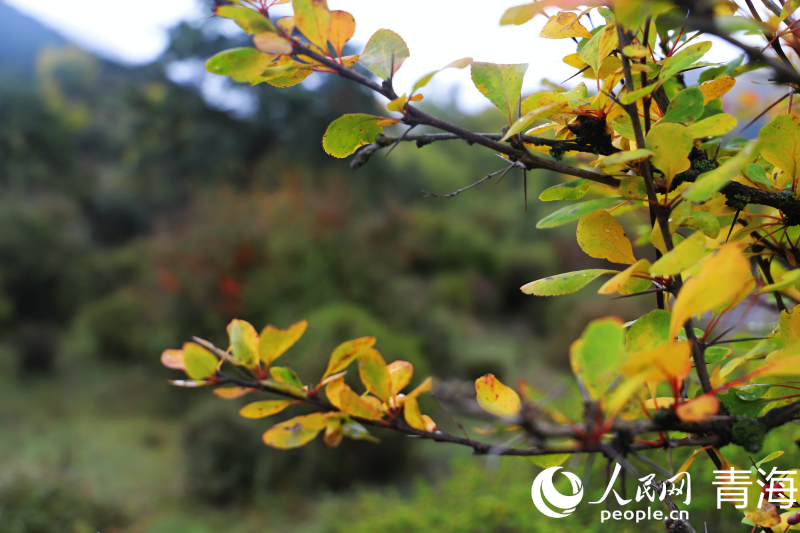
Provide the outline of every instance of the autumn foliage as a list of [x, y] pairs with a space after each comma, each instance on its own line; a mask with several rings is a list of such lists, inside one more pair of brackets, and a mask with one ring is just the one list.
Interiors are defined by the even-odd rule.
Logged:
[[[411, 390], [413, 367], [405, 361], [384, 362], [372, 336], [348, 341], [333, 349], [326, 372], [312, 383], [303, 382], [290, 367], [274, 365], [307, 329], [304, 321], [284, 330], [268, 325], [259, 333], [248, 323], [237, 319], [228, 326], [229, 346], [217, 347], [200, 339], [164, 353], [162, 363], [189, 375], [180, 386], [217, 386], [213, 393], [228, 399], [267, 391], [285, 397], [253, 402], [240, 411], [247, 418], [269, 417], [302, 402], [319, 410], [277, 423], [263, 435], [264, 443], [275, 448], [300, 447], [321, 433], [327, 446], [338, 446], [342, 438], [371, 439], [367, 426], [385, 427], [426, 438], [469, 446], [477, 453], [565, 458], [572, 452], [597, 452], [615, 460], [633, 452], [686, 446], [710, 453], [719, 468], [729, 464], [719, 449], [732, 443], [757, 454], [765, 433], [795, 419], [800, 411], [796, 384], [800, 373], [800, 319], [791, 306], [800, 301], [800, 269], [796, 269], [800, 220], [800, 118], [794, 114], [793, 96], [800, 79], [789, 57], [800, 52], [793, 0], [776, 9], [771, 1], [760, 11], [747, 0], [748, 10], [728, 1], [657, 2], [620, 0], [601, 3], [543, 0], [508, 9], [499, 24], [523, 25], [538, 16], [547, 18], [539, 38], [574, 40], [576, 50], [562, 59], [583, 79], [569, 90], [559, 87], [529, 95], [520, 94], [527, 65], [494, 64], [459, 58], [442, 68], [469, 69], [474, 86], [499, 110], [507, 124], [501, 132], [477, 133], [425, 113], [415, 106], [438, 71], [430, 72], [398, 96], [391, 79], [411, 53], [401, 37], [387, 28], [375, 32], [359, 55], [342, 55], [357, 23], [349, 13], [330, 10], [325, 0], [293, 0], [294, 16], [270, 19], [269, 8], [287, 1], [235, 0], [217, 8], [215, 15], [231, 19], [253, 38], [254, 47], [223, 51], [208, 60], [208, 71], [245, 83], [291, 87], [314, 73], [345, 77], [388, 99], [387, 116], [347, 114], [331, 123], [321, 141], [325, 151], [338, 159], [355, 154], [353, 167], [364, 165], [372, 153], [412, 140], [420, 146], [459, 138], [493, 151], [506, 159], [495, 175], [517, 168], [526, 173], [548, 169], [574, 178], [544, 191], [539, 200], [570, 202], [536, 223], [543, 230], [577, 222], [577, 243], [587, 256], [620, 266], [559, 273], [525, 284], [520, 290], [534, 298], [573, 294], [600, 279], [599, 295], [650, 298], [656, 308], [628, 324], [615, 317], [594, 319], [570, 348], [570, 364], [583, 397], [584, 411], [562, 413], [543, 400], [544, 395], [520, 379], [515, 390], [488, 373], [475, 382], [477, 404], [523, 437], [513, 446], [494, 445], [440, 432], [432, 419], [419, 411], [418, 396], [432, 389], [430, 377]], [[763, 113], [751, 113], [764, 123], [755, 139], [729, 138], [749, 128], [727, 112], [723, 100], [746, 73], [787, 88], [787, 94]], [[719, 331], [733, 309], [748, 310], [762, 294], [772, 299], [780, 314], [774, 332], [760, 339], [742, 339], [735, 327]], [[740, 48], [743, 54], [725, 65], [702, 61], [712, 47], [711, 35]], [[746, 520], [766, 528], [782, 523], [774, 509], [746, 509]], [[437, 132], [387, 137], [383, 129], [391, 125], [428, 126]], [[355, 364], [363, 390], [355, 391], [344, 380]], [[764, 37], [763, 49], [740, 41], [741, 33]], [[605, 23], [592, 28], [590, 16]]]

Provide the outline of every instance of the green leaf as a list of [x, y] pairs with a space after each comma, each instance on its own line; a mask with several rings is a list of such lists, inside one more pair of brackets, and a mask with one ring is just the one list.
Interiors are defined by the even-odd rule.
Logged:
[[768, 178], [764, 169], [761, 165], [754, 163], [748, 165], [746, 169], [746, 176], [753, 182], [764, 186], [765, 189], [769, 191], [775, 191], [775, 184]]
[[714, 194], [720, 190], [734, 177], [740, 173], [743, 167], [749, 163], [753, 158], [753, 154], [757, 153], [759, 142], [754, 142], [735, 156], [727, 160], [719, 167], [698, 177], [693, 185], [684, 191], [684, 197], [693, 202], [698, 203], [704, 202], [711, 198]]
[[269, 19], [257, 11], [245, 7], [227, 6], [220, 6], [215, 9], [215, 15], [225, 18], [231, 19], [248, 34], [254, 34], [264, 32], [276, 32], [276, 28]]
[[293, 0], [292, 4], [294, 11], [294, 21], [297, 29], [312, 43], [316, 45], [326, 52], [328, 51], [327, 43], [331, 25], [331, 13], [327, 5], [327, 0]]
[[206, 69], [209, 73], [231, 77], [235, 82], [249, 82], [262, 76], [262, 74], [278, 56], [274, 54], [267, 54], [253, 48], [238, 48], [220, 52], [209, 59], [206, 64]]
[[687, 128], [692, 137], [696, 139], [707, 137], [714, 137], [723, 135], [729, 132], [735, 128], [738, 122], [736, 118], [730, 115], [723, 113], [718, 113], [688, 126]]
[[725, 406], [732, 416], [743, 417], [758, 417], [764, 408], [765, 404], [760, 401], [744, 401], [735, 394], [735, 389], [732, 388], [721, 394], [716, 395], [721, 402]]
[[359, 59], [360, 63], [379, 77], [385, 80], [391, 78], [410, 55], [409, 49], [403, 39], [396, 33], [386, 29], [380, 29], [372, 35]]
[[575, 220], [595, 211], [612, 205], [620, 201], [622, 197], [610, 197], [591, 200], [575, 204], [562, 208], [542, 219], [537, 223], [536, 227], [540, 229], [557, 227]]
[[712, 48], [712, 42], [702, 42], [687, 46], [671, 57], [665, 60], [663, 67], [659, 76], [660, 81], [663, 82], [685, 69], [700, 59]]
[[356, 440], [365, 440], [376, 443], [380, 442], [378, 438], [373, 437], [363, 425], [356, 421], [349, 418], [344, 422], [342, 427], [343, 433], [345, 437]]
[[284, 367], [271, 367], [269, 371], [271, 378], [277, 382], [293, 386], [302, 389], [303, 384], [294, 370]]
[[313, 72], [310, 68], [295, 62], [292, 57], [284, 55], [263, 72], [261, 77], [251, 80], [250, 83], [254, 85], [261, 82], [265, 82], [273, 86], [283, 88], [294, 86], [302, 81]]
[[654, 349], [666, 342], [670, 340], [669, 335], [669, 328], [671, 315], [668, 311], [656, 309], [644, 315], [635, 321], [628, 330], [626, 337], [626, 347], [629, 352], [634, 353], [643, 353]]
[[666, 113], [660, 122], [670, 122], [685, 123], [697, 119], [703, 114], [704, 108], [704, 97], [702, 92], [697, 87], [690, 87], [680, 92], [670, 103]]
[[744, 401], [755, 401], [763, 397], [773, 386], [772, 384], [751, 384], [732, 389], [739, 398]]
[[567, 200], [576, 200], [582, 198], [588, 191], [592, 184], [591, 180], [579, 179], [573, 180], [550, 187], [544, 190], [539, 196], [539, 200], [544, 201]]
[[234, 319], [228, 326], [228, 332], [232, 353], [234, 357], [246, 366], [251, 367], [255, 366], [259, 360], [259, 338], [258, 334], [251, 324], [243, 320]]
[[373, 143], [379, 134], [383, 132], [382, 126], [377, 125], [385, 118], [377, 116], [364, 114], [346, 114], [332, 122], [328, 127], [323, 137], [323, 148], [329, 154], [338, 158], [347, 157], [356, 151], [360, 146]]
[[574, 293], [583, 288], [593, 281], [603, 275], [618, 274], [618, 271], [602, 269], [591, 269], [560, 274], [544, 278], [527, 284], [521, 287], [521, 291], [526, 294], [532, 294], [538, 296], [556, 296]]
[[800, 0], [788, 0], [783, 6], [779, 16], [779, 20], [783, 21], [789, 16], [793, 14], [800, 6]]
[[790, 270], [784, 274], [780, 280], [772, 284], [767, 285], [761, 288], [757, 294], [761, 294], [778, 291], [797, 284], [800, 279], [800, 269], [793, 269], [795, 270]]
[[359, 376], [367, 391], [386, 403], [392, 394], [392, 384], [390, 372], [382, 356], [374, 348], [365, 348], [359, 352], [358, 361]]
[[513, 64], [515, 65], [473, 62], [471, 66], [471, 77], [477, 89], [508, 118], [509, 124], [513, 122], [513, 116], [516, 114], [523, 78], [528, 66], [527, 64]]
[[576, 107], [589, 104], [589, 97], [587, 88], [585, 84], [582, 82], [572, 89], [561, 94], [566, 97], [571, 107]]
[[629, 176], [627, 177], [623, 177], [619, 189], [619, 191], [623, 198], [647, 198], [647, 189], [643, 177], [639, 176]]
[[419, 89], [427, 85], [434, 75], [443, 70], [450, 68], [462, 69], [468, 66], [473, 62], [472, 58], [469, 57], [454, 61], [447, 65], [441, 69], [431, 72], [422, 77], [414, 84], [412, 92], [415, 92]]
[[643, 97], [651, 93], [659, 87], [661, 83], [653, 83], [653, 84], [642, 87], [633, 91], [627, 92], [620, 97], [621, 102], [626, 105], [630, 104]]
[[544, 469], [563, 464], [572, 455], [568, 454], [548, 454], [537, 456], [534, 455], [522, 456], [526, 459], [537, 466]]
[[251, 403], [241, 409], [238, 413], [243, 417], [253, 419], [260, 419], [280, 412], [290, 405], [301, 402], [297, 400], [268, 400]]
[[684, 226], [692, 227], [701, 231], [710, 238], [717, 238], [720, 231], [720, 224], [718, 219], [709, 213], [701, 211], [694, 211], [681, 224]]
[[219, 360], [212, 353], [196, 343], [188, 342], [183, 344], [183, 357], [187, 375], [192, 379], [197, 380], [201, 380], [206, 378], [215, 374]]
[[591, 398], [596, 399], [603, 394], [619, 375], [619, 367], [626, 360], [627, 356], [624, 344], [625, 333], [622, 327], [622, 321], [617, 318], [605, 318], [592, 321], [584, 331], [580, 339], [573, 343], [570, 350], [570, 361], [573, 372], [583, 383]]
[[651, 163], [666, 176], [668, 185], [677, 174], [689, 169], [691, 164], [688, 157], [693, 145], [693, 140], [686, 127], [675, 123], [658, 123], [649, 132], [646, 139], [646, 147], [654, 152]]
[[720, 362], [726, 358], [732, 353], [732, 349], [719, 346], [711, 346], [706, 348], [704, 354], [704, 358], [705, 362], [710, 364]]

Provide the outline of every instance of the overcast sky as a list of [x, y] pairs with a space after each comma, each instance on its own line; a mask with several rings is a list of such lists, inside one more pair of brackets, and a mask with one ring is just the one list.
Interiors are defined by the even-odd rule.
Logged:
[[[350, 0], [328, 0], [330, 8], [346, 10], [354, 15], [358, 27], [353, 41], [365, 43], [371, 34], [383, 27], [401, 34], [412, 53], [396, 76], [396, 91], [401, 94], [409, 89], [417, 78], [458, 58], [472, 57], [476, 60], [500, 63], [529, 63], [524, 88], [529, 92], [539, 87], [542, 77], [560, 83], [576, 70], [560, 62], [562, 56], [574, 52], [574, 43], [568, 39], [560, 40], [540, 39], [538, 34], [546, 19], [542, 15], [522, 26], [499, 26], [499, 20], [506, 8], [521, 3], [521, 0]], [[182, 20], [198, 22], [206, 15], [195, 0], [4, 0], [9, 4], [37, 19], [88, 50], [130, 64], [146, 63], [158, 57], [167, 44], [166, 29]], [[462, 108], [473, 110], [489, 104], [471, 83], [468, 69], [444, 71], [422, 92], [429, 98], [446, 98], [454, 89], [459, 91]], [[736, 52], [724, 43], [716, 42], [704, 61], [724, 61], [733, 58]], [[291, 13], [290, 6], [274, 7], [274, 15]]]

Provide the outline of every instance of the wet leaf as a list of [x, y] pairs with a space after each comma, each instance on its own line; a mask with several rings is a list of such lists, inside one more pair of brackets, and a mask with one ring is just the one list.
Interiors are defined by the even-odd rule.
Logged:
[[269, 19], [257, 11], [245, 7], [227, 6], [220, 6], [215, 9], [215, 15], [225, 18], [231, 19], [248, 34], [254, 34], [264, 32], [275, 32], [276, 29]]
[[345, 45], [353, 36], [356, 28], [356, 24], [353, 16], [348, 12], [339, 10], [331, 11], [331, 23], [330, 32], [328, 38], [335, 52], [340, 56]]
[[606, 198], [601, 198], [578, 203], [562, 208], [540, 220], [536, 226], [538, 229], [557, 227], [578, 219], [599, 209], [603, 209], [621, 201], [622, 197], [608, 197]]
[[650, 131], [646, 139], [646, 147], [654, 153], [651, 159], [652, 164], [665, 175], [668, 185], [674, 176], [690, 168], [690, 163], [688, 156], [693, 146], [693, 140], [686, 127], [675, 123], [657, 123]]
[[396, 33], [386, 29], [380, 29], [370, 38], [359, 60], [362, 65], [384, 80], [389, 79], [401, 67], [403, 63], [410, 55], [408, 47], [401, 37]]
[[695, 139], [720, 136], [726, 134], [735, 128], [738, 122], [736, 118], [730, 115], [722, 113], [711, 116], [688, 126], [687, 129], [691, 136]]
[[551, 17], [540, 32], [539, 37], [551, 39], [582, 38], [592, 38], [592, 34], [583, 26], [577, 21], [578, 15], [572, 12], [562, 11]]
[[192, 342], [188, 342], [183, 344], [184, 363], [187, 375], [194, 380], [201, 380], [215, 374], [217, 366], [219, 362], [218, 358], [209, 351], [198, 344]]
[[680, 92], [672, 99], [666, 112], [660, 123], [665, 122], [685, 123], [699, 118], [704, 113], [704, 97], [699, 88], [691, 87]]
[[620, 365], [624, 362], [627, 356], [624, 344], [625, 333], [620, 319], [613, 317], [594, 320], [590, 322], [579, 339], [572, 343], [570, 350], [570, 362], [572, 370], [576, 377], [580, 379], [592, 399], [598, 399], [614, 381], [618, 377]]
[[720, 97], [726, 93], [735, 85], [736, 81], [733, 77], [727, 76], [722, 76], [722, 77], [702, 83], [699, 87], [699, 90], [703, 93], [704, 99], [704, 105], [709, 103], [710, 101]]
[[260, 335], [259, 354], [261, 360], [268, 366], [296, 343], [306, 330], [308, 323], [304, 320], [291, 326], [285, 330], [277, 328], [271, 325], [266, 326], [262, 331]]
[[251, 419], [257, 419], [264, 418], [271, 415], [279, 413], [292, 404], [301, 403], [299, 400], [268, 400], [264, 401], [260, 401], [248, 404], [239, 411], [239, 414], [243, 417]]
[[670, 337], [675, 337], [686, 321], [694, 315], [701, 314], [727, 302], [740, 293], [752, 280], [749, 261], [742, 252], [742, 246], [738, 243], [729, 243], [724, 245], [714, 254], [704, 260], [697, 275], [685, 282], [678, 295], [673, 306], [673, 313], [670, 328]]
[[601, 209], [584, 216], [580, 219], [577, 229], [577, 238], [579, 246], [591, 257], [607, 260], [614, 263], [633, 264], [636, 260], [633, 254], [631, 242], [627, 237], [622, 227], [613, 215]]
[[297, 29], [312, 43], [320, 47], [323, 51], [327, 53], [327, 43], [331, 27], [331, 13], [327, 5], [327, 0], [293, 0], [294, 20]]
[[773, 385], [771, 384], [753, 384], [749, 385], [746, 385], [736, 388], [731, 389], [737, 397], [744, 401], [756, 401], [766, 394]]
[[493, 415], [505, 418], [512, 418], [520, 412], [521, 408], [521, 403], [518, 394], [512, 389], [501, 382], [492, 374], [487, 374], [475, 380], [475, 385], [478, 403], [482, 409]]
[[517, 64], [513, 65], [473, 62], [471, 66], [471, 77], [477, 89], [508, 118], [509, 125], [513, 122], [513, 118], [516, 113], [523, 79], [528, 66], [527, 64]]
[[314, 413], [307, 415], [299, 416], [275, 425], [263, 434], [262, 438], [265, 444], [272, 447], [280, 449], [287, 449], [296, 448], [304, 445], [312, 440], [326, 427], [329, 413]]
[[611, 274], [618, 274], [618, 272], [613, 270], [599, 269], [590, 269], [551, 276], [529, 283], [520, 288], [524, 294], [532, 294], [538, 296], [556, 296], [574, 293], [601, 276]]
[[237, 319], [233, 319], [227, 327], [227, 330], [233, 356], [243, 364], [249, 367], [253, 367], [258, 364], [259, 356], [259, 335], [250, 323]]
[[391, 378], [391, 395], [393, 396], [398, 394], [409, 384], [413, 374], [413, 365], [406, 361], [398, 360], [389, 364], [388, 368]]

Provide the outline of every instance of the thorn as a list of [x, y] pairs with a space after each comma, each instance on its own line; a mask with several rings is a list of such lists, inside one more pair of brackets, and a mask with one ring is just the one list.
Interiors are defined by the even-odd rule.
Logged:
[[570, 80], [579, 75], [591, 67], [588, 64], [587, 66], [583, 68], [573, 75], [561, 82], [561, 84], [565, 83]]
[[732, 230], [738, 219], [738, 218], [740, 211], [738, 208], [735, 214], [727, 237], [725, 242], [727, 243], [729, 238], [730, 238], [732, 231]]

